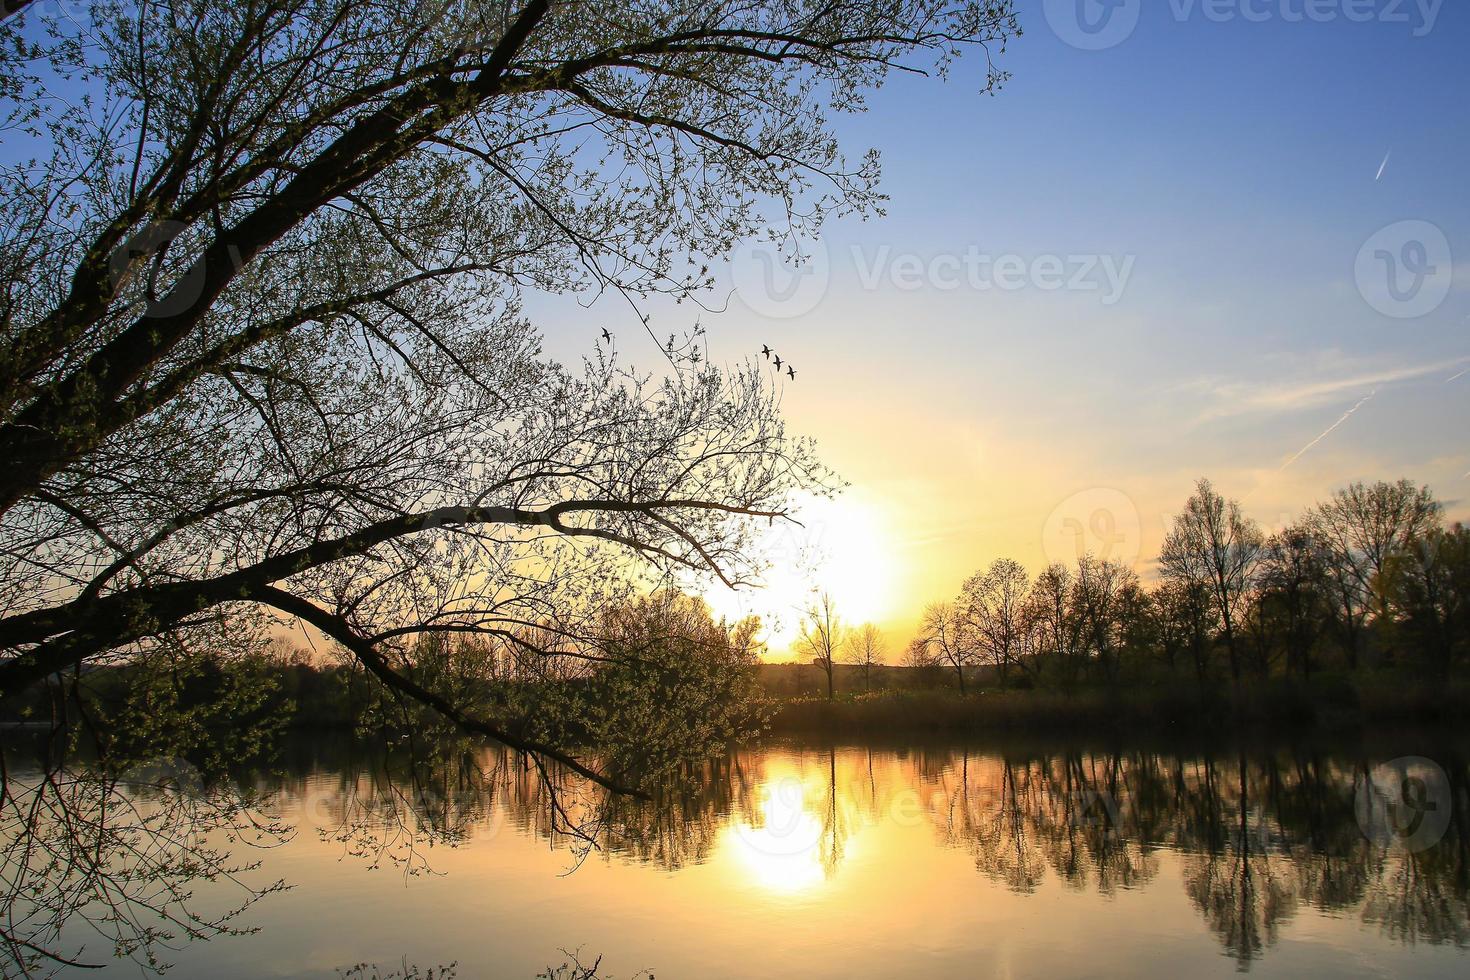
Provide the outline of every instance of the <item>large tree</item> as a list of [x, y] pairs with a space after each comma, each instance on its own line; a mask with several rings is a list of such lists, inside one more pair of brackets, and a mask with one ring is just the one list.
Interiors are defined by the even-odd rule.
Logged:
[[1213, 607], [1208, 589], [1201, 583], [1177, 580], [1163, 581], [1154, 592], [1160, 648], [1171, 671], [1176, 669], [1180, 653], [1187, 653], [1197, 679], [1203, 688], [1208, 678], [1210, 663], [1210, 648], [1214, 625]]
[[1288, 526], [1267, 540], [1262, 553], [1255, 615], [1267, 638], [1267, 646], [1279, 644], [1285, 652], [1287, 671], [1299, 671], [1304, 678], [1309, 678], [1312, 670], [1312, 653], [1329, 618], [1332, 591], [1327, 550], [1307, 525]]
[[1023, 566], [1011, 559], [997, 559], [985, 572], [976, 572], [963, 583], [958, 603], [972, 623], [987, 660], [996, 668], [1000, 684], [1004, 686], [1010, 666], [1024, 669], [1028, 666], [1025, 657], [1029, 652], [1027, 641], [1030, 632], [1028, 600], [1031, 585], [1029, 576]]
[[1385, 571], [1385, 589], [1396, 613], [1395, 629], [1408, 641], [1406, 645], [1424, 659], [1435, 676], [1442, 681], [1449, 680], [1453, 666], [1463, 658], [1470, 641], [1470, 531], [1458, 523], [1447, 529], [1435, 526], [1408, 541], [1402, 553], [1390, 561]]
[[1391, 612], [1387, 573], [1394, 560], [1408, 552], [1411, 541], [1422, 540], [1441, 525], [1441, 509], [1428, 488], [1402, 479], [1393, 484], [1382, 480], [1370, 485], [1357, 482], [1335, 492], [1330, 499], [1313, 509], [1306, 522], [1327, 549], [1336, 620], [1350, 667], [1357, 667], [1365, 628], [1370, 620], [1387, 622]]
[[876, 207], [876, 157], [846, 161], [833, 138], [829, 113], [856, 110], [891, 70], [943, 66], [966, 46], [999, 47], [1016, 28], [1009, 1], [881, 3], [787, 0], [737, 5], [696, 0], [607, 4], [579, 0], [400, 4], [371, 0], [103, 0], [72, 21], [20, 2], [0, 26], [0, 121], [8, 153], [0, 184], [0, 692], [104, 658], [241, 634], [253, 617], [294, 616], [342, 645], [385, 685], [431, 704], [464, 728], [529, 748], [514, 719], [474, 718], [414, 677], [411, 649], [424, 631], [471, 632], [523, 644], [528, 630], [576, 635], [601, 598], [630, 590], [643, 568], [657, 576], [692, 568], [738, 582], [748, 575], [747, 521], [782, 514], [791, 489], [825, 481], [809, 447], [784, 432], [772, 395], [753, 374], [711, 371], [671, 340], [665, 380], [633, 372], [603, 348], [577, 370], [548, 360], [522, 307], [526, 291], [611, 293], [616, 299], [695, 293], [710, 284], [707, 264], [750, 235], [812, 232], [826, 216]]
[[1079, 635], [1090, 663], [1095, 663], [1109, 682], [1117, 679], [1125, 635], [1130, 625], [1125, 614], [1138, 611], [1140, 605], [1135, 593], [1139, 590], [1137, 575], [1130, 567], [1086, 553], [1079, 559], [1076, 576], [1071, 586], [1070, 602]]
[[1070, 601], [1075, 577], [1069, 568], [1060, 563], [1052, 563], [1040, 572], [1032, 585], [1027, 602], [1027, 617], [1035, 632], [1035, 645], [1038, 656], [1052, 661], [1068, 683], [1075, 680], [1078, 672], [1078, 656], [1081, 649], [1080, 626]]
[[1215, 617], [1224, 637], [1233, 680], [1240, 680], [1241, 668], [1237, 635], [1244, 606], [1250, 595], [1255, 569], [1265, 539], [1257, 524], [1243, 515], [1238, 501], [1223, 498], [1207, 479], [1200, 479], [1181, 513], [1175, 517], [1161, 549], [1160, 564], [1164, 579], [1184, 585], [1203, 588], [1211, 598]]

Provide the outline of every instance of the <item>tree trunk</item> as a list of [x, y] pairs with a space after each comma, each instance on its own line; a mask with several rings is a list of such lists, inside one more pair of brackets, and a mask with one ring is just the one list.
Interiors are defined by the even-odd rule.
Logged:
[[1229, 614], [1227, 610], [1223, 616], [1225, 638], [1232, 677], [1232, 681], [1238, 685], [1240, 678], [1240, 667], [1233, 625]]

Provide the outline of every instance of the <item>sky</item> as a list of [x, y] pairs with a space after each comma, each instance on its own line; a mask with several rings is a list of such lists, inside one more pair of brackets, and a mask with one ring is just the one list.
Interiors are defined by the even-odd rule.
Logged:
[[[966, 575], [1005, 555], [1033, 570], [1086, 549], [1133, 563], [1147, 580], [1168, 521], [1203, 475], [1270, 530], [1349, 481], [1406, 478], [1429, 484], [1454, 518], [1470, 515], [1470, 374], [1470, 196], [1464, 188], [1470, 165], [1470, 4], [1381, 0], [1124, 0], [1099, 34], [1078, 31], [1076, 0], [1021, 2], [1022, 34], [998, 60], [1013, 76], [995, 97], [980, 96], [983, 62], [962, 60], [948, 80], [896, 77], [872, 98], [866, 115], [838, 119], [837, 132], [852, 157], [871, 145], [882, 151], [886, 217], [828, 223], [804, 272], [764, 271], [766, 256], [742, 249], [725, 270], [733, 296], [725, 312], [703, 318], [714, 362], [736, 364], [769, 343], [799, 371], [781, 383], [786, 415], [851, 485], [839, 502], [815, 510], [804, 531], [773, 533], [777, 569], [763, 597], [709, 596], [717, 608], [773, 617], [772, 650], [778, 656], [795, 631], [803, 598], [814, 584], [830, 589], [848, 621], [877, 621], [898, 653], [926, 603], [953, 596]], [[812, 545], [829, 560], [797, 574], [786, 557]], [[1087, 17], [1102, 17], [1100, 0], [1079, 0]]]
[[[770, 344], [799, 374], [776, 379], [791, 430], [816, 438], [822, 458], [850, 485], [836, 502], [800, 503], [804, 527], [776, 526], [762, 547], [773, 568], [758, 594], [705, 593], [720, 613], [762, 615], [775, 658], [784, 655], [815, 587], [830, 591], [845, 621], [878, 623], [896, 656], [928, 603], [952, 597], [966, 576], [1005, 556], [1032, 570], [1088, 551], [1133, 564], [1146, 580], [1169, 521], [1203, 475], [1271, 530], [1350, 481], [1407, 478], [1430, 485], [1456, 519], [1470, 511], [1470, 284], [1470, 3], [1447, 0], [1017, 0], [1023, 34], [995, 56], [1012, 77], [994, 97], [983, 96], [984, 62], [975, 51], [942, 80], [897, 74], [868, 100], [868, 112], [833, 121], [850, 160], [874, 146], [882, 153], [886, 215], [831, 221], [811, 247], [816, 260], [797, 271], [759, 249], [741, 248], [722, 269], [715, 314], [701, 314], [711, 361], [735, 367]], [[663, 360], [628, 306], [607, 296], [589, 313], [568, 297], [531, 299], [552, 355], [576, 364], [608, 325], [627, 364], [656, 369]], [[688, 305], [657, 310], [660, 336], [693, 326]]]

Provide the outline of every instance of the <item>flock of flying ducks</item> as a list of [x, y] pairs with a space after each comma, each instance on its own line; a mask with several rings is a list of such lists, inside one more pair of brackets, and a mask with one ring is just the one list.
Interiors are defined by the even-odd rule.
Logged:
[[[782, 358], [778, 354], [774, 354], [771, 348], [767, 345], [763, 345], [761, 353], [769, 360], [774, 360], [776, 371], [780, 375], [783, 362]], [[786, 371], [790, 379], [794, 380], [796, 376], [795, 369], [788, 364]]]
[[[768, 360], [773, 360], [778, 375], [782, 372], [783, 359], [767, 345], [763, 345], [761, 353]], [[609, 344], [614, 339], [608, 329], [604, 327], [601, 331], [602, 339]], [[791, 380], [795, 380], [796, 372], [792, 365], [787, 364], [786, 373]]]

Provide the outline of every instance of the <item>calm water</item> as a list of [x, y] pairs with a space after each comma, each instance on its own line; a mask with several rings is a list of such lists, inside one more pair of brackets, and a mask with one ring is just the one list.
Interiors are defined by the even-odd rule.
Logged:
[[[540, 781], [503, 754], [485, 750], [419, 766], [362, 758], [328, 742], [301, 746], [284, 775], [266, 779], [262, 818], [280, 822], [255, 840], [270, 847], [228, 846], [262, 864], [241, 879], [258, 886], [279, 877], [293, 887], [260, 900], [242, 918], [261, 933], [190, 944], [168, 954], [181, 977], [330, 977], [355, 962], [459, 964], [460, 977], [530, 977], [575, 948], [614, 978], [650, 969], [659, 977], [1102, 976], [1146, 971], [1163, 975], [1465, 976], [1470, 969], [1470, 772], [1465, 755], [1434, 740], [1408, 739], [1368, 747], [1106, 751], [995, 744], [912, 748], [779, 744], [734, 754], [656, 805], [613, 802], [563, 779], [554, 800]], [[200, 884], [197, 902], [220, 907], [236, 886]], [[87, 976], [137, 976], [137, 967], [116, 966]]]

